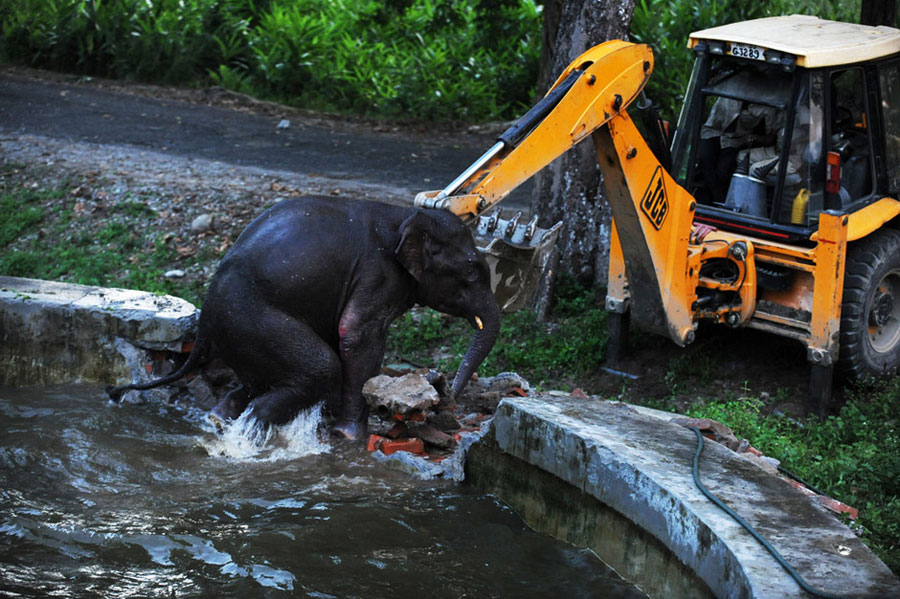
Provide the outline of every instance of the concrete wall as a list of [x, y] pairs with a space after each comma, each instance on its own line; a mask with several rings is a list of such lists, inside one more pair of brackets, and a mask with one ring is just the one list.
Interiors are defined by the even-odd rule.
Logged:
[[181, 299], [138, 291], [104, 288], [0, 276], [0, 384], [17, 386], [84, 381], [111, 383], [129, 381], [135, 376], [143, 376], [144, 350], [181, 350], [184, 338], [190, 338], [197, 316], [195, 307]]
[[[715, 597], [734, 599], [809, 597], [776, 561], [745, 529], [700, 493], [690, 473], [697, 440], [691, 430], [619, 403], [580, 398], [542, 395], [502, 401], [493, 422], [492, 443], [471, 453], [468, 468], [473, 481], [504, 499], [538, 530], [591, 549], [623, 576], [656, 598]], [[837, 596], [883, 598], [900, 596], [900, 582], [854, 534], [820, 504], [742, 456], [715, 442], [705, 443], [700, 475], [707, 487], [760, 532], [813, 587]]]

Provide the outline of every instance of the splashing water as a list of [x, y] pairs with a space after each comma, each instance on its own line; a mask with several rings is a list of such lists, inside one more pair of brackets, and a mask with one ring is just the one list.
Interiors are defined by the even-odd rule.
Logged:
[[205, 439], [200, 442], [210, 455], [224, 457], [242, 461], [272, 462], [292, 459], [329, 452], [330, 447], [320, 436], [323, 404], [319, 404], [300, 412], [294, 420], [282, 426], [269, 426], [252, 416], [248, 409], [240, 417], [226, 425], [222, 434], [213, 439]]

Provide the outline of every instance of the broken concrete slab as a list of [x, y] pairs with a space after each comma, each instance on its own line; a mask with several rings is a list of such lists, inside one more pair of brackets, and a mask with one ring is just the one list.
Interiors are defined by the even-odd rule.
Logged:
[[386, 420], [395, 414], [405, 415], [414, 412], [422, 412], [436, 406], [440, 401], [440, 396], [426, 374], [411, 373], [398, 377], [393, 377], [386, 375], [380, 375], [368, 380], [363, 387], [362, 392], [368, 403], [371, 410]]
[[[655, 597], [691, 596], [693, 586], [660, 575], [671, 572], [684, 579], [678, 568], [685, 564], [708, 588], [712, 596], [733, 599], [807, 597], [805, 592], [749, 533], [700, 493], [693, 482], [691, 466], [696, 446], [695, 433], [680, 426], [641, 413], [624, 404], [567, 396], [542, 395], [502, 401], [493, 420], [492, 440], [496, 453], [473, 452], [469, 468], [489, 473], [479, 478], [499, 488], [492, 490], [521, 513], [538, 513], [548, 527], [533, 525], [560, 538], [584, 540], [611, 566]], [[813, 587], [832, 594], [859, 597], [900, 596], [900, 582], [852, 531], [815, 501], [721, 445], [707, 443], [701, 459], [701, 477], [706, 486], [758, 530]], [[597, 526], [586, 532], [573, 528], [570, 513], [550, 517], [546, 506], [530, 508], [526, 502], [549, 502], [547, 494], [536, 493], [521, 506], [505, 496], [500, 479], [529, 476], [505, 471], [516, 468], [511, 462], [545, 471], [628, 520], [671, 555], [652, 568], [632, 554], [625, 560], [621, 536], [606, 539], [603, 529], [619, 530], [609, 525]], [[637, 549], [637, 556], [645, 555], [646, 545]]]
[[123, 340], [139, 349], [181, 351], [184, 340], [193, 336], [198, 312], [192, 304], [175, 297], [132, 290], [105, 288], [39, 280], [0, 276], [0, 384], [12, 385], [49, 384], [77, 381], [118, 382], [129, 380], [136, 365], [130, 363], [116, 345], [116, 340]]
[[457, 434], [455, 449], [449, 454], [436, 461], [432, 459], [427, 455], [418, 455], [404, 451], [400, 451], [387, 455], [378, 449], [379, 443], [377, 439], [373, 440], [378, 435], [371, 435], [369, 449], [373, 457], [389, 467], [403, 471], [422, 480], [446, 479], [460, 482], [464, 480], [466, 475], [466, 460], [469, 450], [487, 435], [490, 429], [490, 421], [485, 421], [478, 429]]

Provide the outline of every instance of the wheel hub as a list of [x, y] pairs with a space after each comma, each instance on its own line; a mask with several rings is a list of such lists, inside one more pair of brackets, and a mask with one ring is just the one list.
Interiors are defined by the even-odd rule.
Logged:
[[887, 273], [880, 281], [873, 293], [868, 314], [868, 325], [870, 345], [875, 352], [882, 353], [890, 352], [900, 344], [900, 301], [895, 301], [895, 297], [900, 297], [900, 269], [896, 269]]
[[883, 327], [888, 321], [893, 312], [894, 306], [894, 299], [892, 293], [878, 289], [873, 299], [872, 308], [869, 315], [870, 324], [879, 327]]

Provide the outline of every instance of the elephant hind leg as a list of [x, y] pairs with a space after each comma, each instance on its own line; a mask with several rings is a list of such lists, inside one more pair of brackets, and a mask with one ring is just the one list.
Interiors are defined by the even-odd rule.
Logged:
[[250, 393], [245, 385], [242, 385], [237, 388], [230, 391], [214, 406], [209, 417], [218, 423], [235, 419], [239, 417], [246, 408], [250, 401]]
[[[232, 367], [248, 394], [249, 408], [257, 419], [269, 424], [283, 424], [293, 419], [301, 409], [307, 408], [323, 400], [333, 404], [341, 389], [341, 364], [335, 351], [307, 324], [262, 301], [250, 290], [230, 305], [228, 311], [218, 315], [224, 325], [215, 331], [215, 341], [223, 360]], [[245, 398], [236, 394], [232, 399], [237, 403]]]
[[323, 401], [333, 405], [340, 394], [341, 384], [341, 364], [335, 352], [304, 323], [295, 321], [292, 326], [269, 330], [278, 330], [280, 334], [268, 337], [257, 347], [247, 352], [241, 371], [252, 370], [248, 377], [258, 383], [254, 387], [265, 389], [263, 393], [251, 393], [250, 409], [255, 417], [268, 424], [283, 424], [292, 420], [302, 410]]

